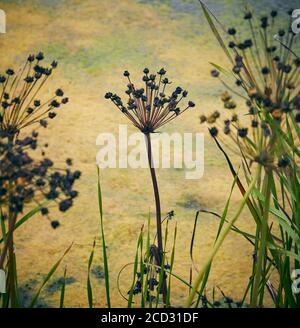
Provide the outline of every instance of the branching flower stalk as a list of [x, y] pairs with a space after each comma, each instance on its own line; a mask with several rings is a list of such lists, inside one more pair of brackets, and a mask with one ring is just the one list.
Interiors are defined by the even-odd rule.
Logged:
[[[162, 266], [163, 248], [162, 224], [161, 215], [161, 205], [158, 184], [155, 169], [153, 163], [153, 156], [151, 144], [151, 134], [156, 132], [160, 128], [182, 114], [187, 110], [195, 106], [192, 101], [188, 101], [187, 105], [181, 109], [181, 104], [189, 93], [178, 86], [168, 97], [166, 94], [166, 87], [171, 83], [167, 77], [165, 77], [166, 71], [162, 68], [155, 74], [150, 74], [149, 69], [144, 68], [142, 80], [144, 83], [144, 87], [138, 88], [132, 83], [129, 72], [125, 70], [124, 75], [128, 80], [126, 93], [129, 98], [125, 105], [119, 96], [110, 92], [106, 93], [105, 98], [111, 100], [115, 105], [132, 123], [136, 127], [144, 134], [147, 148], [148, 161], [150, 170], [154, 193], [156, 210], [156, 220], [158, 256], [158, 266]], [[167, 290], [166, 279], [164, 279], [162, 290], [164, 304], [166, 304]]]

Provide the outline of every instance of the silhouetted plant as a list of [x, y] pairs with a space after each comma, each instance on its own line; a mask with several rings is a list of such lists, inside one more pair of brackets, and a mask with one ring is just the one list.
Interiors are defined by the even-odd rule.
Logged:
[[43, 52], [36, 55], [30, 55], [25, 64], [17, 73], [12, 69], [7, 69], [5, 74], [0, 75], [0, 82], [2, 89], [0, 100], [1, 101], [0, 120], [0, 126], [1, 136], [11, 137], [18, 133], [25, 127], [38, 123], [45, 127], [47, 126], [47, 119], [53, 119], [57, 114], [57, 109], [62, 105], [68, 103], [68, 98], [64, 96], [64, 92], [58, 88], [51, 98], [43, 102], [38, 98], [41, 90], [52, 74], [58, 63], [54, 60], [49, 67], [42, 66], [41, 63], [44, 59]]
[[[253, 12], [247, 8], [244, 17], [250, 29], [251, 37], [242, 41], [237, 29], [233, 27], [226, 29], [201, 0], [200, 2], [211, 28], [232, 66], [231, 72], [218, 65], [213, 64], [212, 76], [219, 79], [226, 89], [221, 98], [230, 115], [224, 119], [222, 125], [218, 125], [221, 115], [217, 111], [208, 116], [201, 115], [200, 122], [208, 124], [210, 133], [225, 156], [237, 184], [243, 196], [243, 201], [226, 228], [221, 225], [216, 243], [197, 279], [195, 289], [205, 282], [205, 274], [209, 272], [212, 261], [224, 239], [240, 215], [243, 208], [247, 204], [256, 225], [256, 235], [250, 238], [254, 245], [253, 272], [246, 290], [244, 300], [249, 290], [252, 307], [263, 306], [266, 287], [276, 306], [297, 307], [300, 303], [299, 295], [292, 295], [291, 269], [299, 267], [299, 245], [298, 241], [300, 211], [297, 199], [300, 191], [299, 150], [300, 129], [298, 124], [300, 120], [300, 110], [299, 103], [300, 97], [299, 78], [300, 61], [292, 49], [296, 38], [289, 26], [285, 31], [276, 26], [277, 11], [272, 11], [269, 16], [264, 16], [257, 20]], [[223, 145], [241, 158], [248, 189], [245, 189], [231, 162], [230, 157], [224, 149]], [[243, 116], [231, 94], [241, 97], [246, 102], [247, 110]], [[269, 279], [273, 268], [278, 272], [279, 282], [276, 289]], [[273, 221], [278, 222], [279, 234], [272, 233]], [[222, 32], [231, 39], [226, 47]], [[188, 302], [190, 306], [194, 296], [194, 289]], [[235, 87], [229, 83], [230, 76], [235, 83]], [[240, 231], [244, 236], [248, 234]]]
[[[2, 236], [0, 243], [4, 243], [0, 253], [0, 270], [6, 269], [8, 291], [6, 295], [2, 297], [3, 306], [9, 306], [14, 307], [18, 305], [16, 280], [17, 281], [16, 261], [14, 251], [14, 231], [38, 211], [49, 219], [49, 202], [56, 202], [60, 211], [65, 213], [73, 204], [73, 200], [79, 193], [73, 189], [74, 182], [79, 179], [81, 174], [78, 170], [73, 171], [69, 168], [72, 164], [72, 159], [67, 159], [67, 168], [63, 169], [55, 168], [53, 161], [45, 156], [46, 143], [41, 150], [42, 158], [38, 160], [32, 157], [32, 152], [38, 150], [38, 135], [36, 131], [29, 133], [27, 128], [35, 123], [47, 128], [47, 120], [55, 118], [57, 109], [68, 102], [68, 98], [63, 98], [64, 93], [61, 89], [57, 89], [53, 97], [46, 101], [40, 101], [37, 97], [54, 69], [57, 67], [57, 62], [53, 61], [50, 67], [40, 66], [44, 56], [40, 51], [36, 56], [30, 55], [22, 69], [16, 74], [13, 69], [8, 69], [4, 75], [0, 75], [1, 96], [0, 121], [0, 216]], [[19, 220], [19, 216], [23, 213], [24, 208], [33, 204], [35, 208]], [[59, 220], [51, 220], [51, 227], [55, 229], [59, 226]]]
[[[138, 88], [132, 83], [129, 72], [125, 70], [124, 75], [128, 80], [126, 93], [128, 97], [127, 103], [123, 103], [122, 99], [117, 95], [110, 92], [106, 93], [105, 98], [111, 100], [115, 105], [132, 123], [136, 127], [145, 135], [149, 165], [154, 191], [156, 207], [156, 222], [157, 232], [158, 254], [158, 262], [161, 266], [163, 254], [163, 239], [161, 225], [161, 209], [159, 191], [155, 170], [153, 163], [153, 159], [151, 143], [151, 133], [153, 133], [163, 126], [182, 114], [187, 110], [195, 106], [192, 101], [188, 101], [187, 105], [180, 109], [181, 104], [189, 93], [178, 86], [168, 97], [166, 94], [166, 88], [170, 83], [169, 79], [165, 77], [166, 71], [162, 68], [155, 74], [150, 74], [149, 68], [144, 68], [142, 80], [144, 83], [144, 87]], [[164, 281], [163, 292], [164, 302], [166, 302], [167, 289], [165, 279]]]

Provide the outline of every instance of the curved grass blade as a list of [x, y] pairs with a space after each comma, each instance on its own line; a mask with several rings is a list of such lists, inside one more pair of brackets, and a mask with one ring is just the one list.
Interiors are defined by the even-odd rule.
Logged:
[[[245, 195], [246, 191], [237, 174], [229, 157], [217, 139], [218, 138], [213, 137], [213, 138], [216, 143], [218, 147], [225, 157], [226, 160], [230, 170], [234, 178], [236, 178], [236, 182], [240, 191], [243, 197]], [[257, 225], [260, 225], [260, 218], [257, 212], [257, 211], [252, 203], [250, 198], [248, 198], [247, 201], [247, 205], [251, 213], [254, 218]]]
[[212, 18], [213, 17], [224, 30], [224, 28], [223, 26], [214, 15], [204, 3], [200, 0], [199, 1], [200, 3], [204, 13], [206, 19], [212, 31], [216, 38], [226, 55], [228, 57], [232, 64], [234, 64], [234, 61], [228, 50], [213, 21]]
[[214, 245], [213, 249], [208, 256], [202, 269], [199, 273], [187, 301], [186, 306], [189, 307], [192, 305], [195, 295], [197, 292], [198, 288], [203, 281], [203, 279], [207, 270], [210, 266], [216, 254], [223, 243], [232, 226], [240, 216], [246, 204], [248, 199], [250, 196], [257, 181], [259, 173], [258, 169], [256, 174], [248, 188], [248, 189], [244, 196], [242, 201], [235, 214], [228, 224], [221, 232], [219, 236]]
[[56, 271], [62, 261], [67, 254], [71, 249], [73, 245], [73, 241], [72, 243], [66, 250], [60, 258], [53, 266], [47, 275], [42, 284], [38, 290], [38, 292], [37, 292], [29, 306], [29, 308], [33, 308], [36, 304], [40, 295], [40, 294], [44, 287]]
[[96, 240], [94, 240], [91, 254], [90, 255], [88, 263], [88, 268], [87, 285], [87, 290], [88, 300], [89, 308], [93, 308], [93, 294], [91, 282], [90, 277], [90, 272], [93, 261], [94, 256], [94, 252], [96, 244]]
[[[48, 202], [46, 202], [42, 204], [33, 209], [27, 213], [27, 214], [17, 221], [16, 225], [15, 223], [14, 231], [21, 226], [27, 221], [31, 218], [37, 213], [41, 210], [42, 207], [45, 207]], [[4, 240], [5, 239], [3, 236], [0, 240], [0, 245]], [[6, 235], [7, 237], [7, 234]]]

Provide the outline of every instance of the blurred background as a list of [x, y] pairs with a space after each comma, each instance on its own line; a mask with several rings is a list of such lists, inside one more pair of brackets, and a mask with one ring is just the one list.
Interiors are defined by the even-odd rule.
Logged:
[[[16, 245], [18, 261], [19, 282], [25, 304], [61, 253], [74, 241], [74, 246], [55, 276], [44, 290], [40, 306], [58, 306], [60, 282], [66, 265], [68, 270], [65, 306], [70, 307], [87, 306], [86, 288], [87, 264], [94, 237], [98, 242], [92, 273], [96, 306], [105, 306], [104, 285], [97, 200], [96, 137], [101, 132], [117, 133], [119, 124], [129, 123], [103, 96], [108, 91], [122, 93], [126, 87], [126, 81], [122, 75], [124, 70], [129, 70], [134, 80], [140, 80], [144, 66], [154, 71], [164, 67], [174, 86], [180, 85], [189, 91], [189, 98], [196, 103], [196, 107], [162, 129], [167, 132], [205, 132], [205, 174], [200, 180], [185, 180], [184, 170], [172, 169], [158, 169], [163, 214], [174, 209], [178, 228], [178, 238], [174, 272], [187, 280], [190, 266], [189, 247], [196, 211], [200, 208], [222, 213], [232, 185], [232, 178], [222, 155], [208, 135], [206, 127], [199, 124], [199, 116], [214, 110], [222, 110], [222, 103], [218, 96], [224, 90], [218, 82], [210, 77], [211, 61], [226, 67], [227, 63], [207, 24], [197, 0], [109, 0], [28, 0], [24, 1], [2, 0], [0, 6], [7, 14], [7, 34], [0, 34], [1, 54], [0, 73], [9, 67], [17, 68], [22, 65], [28, 54], [43, 51], [48, 61], [58, 60], [59, 66], [44, 91], [49, 93], [61, 87], [71, 101], [48, 127], [40, 131], [40, 138], [43, 143], [49, 143], [48, 154], [59, 165], [67, 157], [74, 158], [74, 166], [82, 171], [82, 177], [77, 187], [80, 193], [75, 205], [67, 214], [51, 213], [61, 221], [61, 226], [55, 230], [51, 229], [49, 222], [39, 215], [18, 231]], [[154, 222], [154, 204], [152, 187], [148, 170], [116, 169], [101, 171], [105, 226], [111, 274], [112, 300], [113, 306], [121, 306], [126, 304], [119, 294], [116, 282], [118, 274], [122, 267], [133, 260], [137, 238], [142, 225], [147, 220], [149, 209]], [[209, 287], [219, 286], [225, 294], [238, 300], [248, 281], [252, 259], [252, 247], [240, 237], [231, 233], [219, 253], [212, 270]], [[242, 27], [245, 1], [239, 0], [205, 1], [209, 7], [226, 27], [236, 27], [241, 35], [247, 35], [247, 30]], [[199, 268], [217, 233], [218, 221], [214, 216], [201, 214], [195, 244], [195, 259]], [[273, 9], [279, 9], [283, 28], [288, 22], [287, 9], [299, 7], [299, 1], [264, 0], [256, 1], [247, 2], [259, 14], [267, 14]], [[126, 294], [130, 286], [132, 267], [128, 266], [121, 276], [121, 291]], [[174, 281], [175, 303], [181, 304], [188, 294], [186, 288]], [[251, 231], [252, 223], [245, 213], [238, 223], [239, 227]], [[240, 200], [240, 195], [234, 192], [230, 212]], [[239, 111], [246, 110], [240, 103]], [[132, 126], [128, 126], [130, 132], [135, 132]], [[175, 221], [169, 226], [174, 229]]]

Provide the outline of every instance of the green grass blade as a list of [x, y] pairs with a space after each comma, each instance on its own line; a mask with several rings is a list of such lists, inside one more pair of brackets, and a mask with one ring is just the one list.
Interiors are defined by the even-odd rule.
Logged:
[[[44, 204], [38, 206], [30, 211], [24, 216], [20, 219], [18, 221], [15, 225], [14, 231], [15, 230], [21, 226], [31, 218], [37, 213], [41, 210], [42, 207], [46, 207], [44, 206], [49, 202], [45, 202]], [[4, 238], [2, 237], [0, 240], [0, 245], [3, 242]]]
[[167, 298], [167, 302], [166, 302], [167, 307], [170, 307], [171, 305], [171, 280], [173, 269], [175, 257], [176, 242], [177, 234], [177, 223], [176, 223], [173, 240], [173, 244], [171, 256], [170, 261], [170, 268], [169, 273], [170, 271], [168, 282]]
[[73, 245], [73, 242], [66, 250], [62, 256], [60, 258], [53, 266], [47, 275], [42, 284], [38, 290], [38, 292], [37, 292], [29, 306], [29, 308], [33, 308], [36, 304], [40, 295], [40, 294], [44, 287], [56, 271], [62, 261], [67, 254], [69, 252]]
[[[231, 63], [235, 63], [234, 62], [223, 40], [223, 39], [219, 33], [217, 28], [214, 23], [212, 18], [212, 16], [215, 20], [216, 18], [204, 3], [200, 0], [200, 3], [204, 13], [206, 19], [212, 31], [223, 50], [224, 52], [231, 62]], [[218, 20], [216, 21], [221, 25]]]
[[134, 263], [133, 275], [133, 279], [131, 287], [129, 293], [128, 304], [128, 308], [131, 308], [133, 303], [134, 290], [136, 279], [138, 265], [139, 257], [139, 249], [143, 239], [143, 227], [140, 233], [138, 240], [136, 249], [136, 253]]
[[87, 285], [87, 290], [88, 300], [89, 308], [93, 308], [93, 294], [91, 282], [90, 276], [90, 272], [93, 261], [94, 256], [94, 252], [96, 244], [96, 240], [94, 240], [94, 241], [91, 253], [89, 258], [88, 265]]
[[231, 230], [232, 226], [240, 216], [250, 196], [253, 191], [254, 186], [256, 185], [260, 170], [258, 169], [256, 174], [248, 188], [247, 192], [245, 193], [242, 201], [233, 217], [229, 222], [226, 228], [222, 229], [220, 234], [212, 250], [208, 256], [202, 269], [198, 274], [196, 281], [186, 303], [186, 306], [189, 307], [193, 304], [194, 297], [197, 292], [198, 288], [202, 282], [205, 275], [205, 273], [211, 264], [216, 254], [223, 243], [227, 235]]
[[61, 288], [60, 301], [60, 306], [58, 307], [63, 308], [64, 308], [65, 291], [66, 281], [67, 267], [65, 267], [63, 279]]
[[217, 64], [210, 62], [210, 64], [220, 72], [224, 74], [225, 75], [230, 76], [233, 74], [221, 66]]
[[110, 285], [109, 270], [107, 253], [106, 246], [105, 236], [104, 232], [103, 211], [102, 196], [100, 180], [100, 174], [99, 167], [97, 167], [98, 179], [98, 200], [100, 216], [101, 234], [102, 243], [103, 255], [104, 268], [105, 280], [106, 296], [107, 304], [108, 308], [111, 308], [110, 291]]

